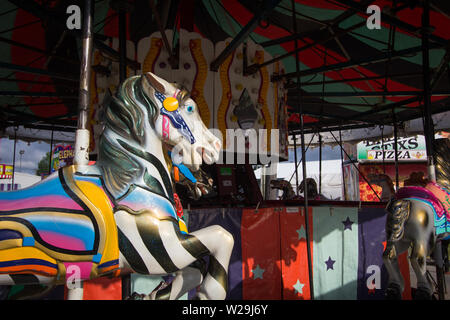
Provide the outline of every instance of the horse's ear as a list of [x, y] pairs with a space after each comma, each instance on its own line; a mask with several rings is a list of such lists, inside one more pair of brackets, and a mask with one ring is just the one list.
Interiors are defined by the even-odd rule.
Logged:
[[149, 84], [159, 92], [165, 94], [166, 92], [166, 87], [168, 84], [166, 81], [158, 77], [152, 73], [150, 72], [148, 72], [144, 74], [145, 79], [147, 80]]

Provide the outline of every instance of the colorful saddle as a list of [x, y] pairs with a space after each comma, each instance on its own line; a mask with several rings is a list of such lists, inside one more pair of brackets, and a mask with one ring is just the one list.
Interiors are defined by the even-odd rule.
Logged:
[[70, 166], [61, 169], [39, 183], [28, 188], [17, 191], [0, 193], [0, 274], [31, 274], [55, 278], [55, 283], [64, 283], [69, 275], [65, 273], [72, 266], [76, 266], [80, 272], [81, 280], [90, 279], [107, 274], [117, 274], [119, 265], [118, 233], [113, 214], [113, 204], [102, 185], [100, 174], [85, 175], [76, 171], [77, 166]]
[[426, 202], [432, 207], [434, 211], [436, 234], [441, 234], [450, 232], [450, 192], [445, 188], [433, 182], [429, 182], [425, 187], [411, 186], [400, 188], [396, 194], [396, 199], [401, 199], [414, 198]]

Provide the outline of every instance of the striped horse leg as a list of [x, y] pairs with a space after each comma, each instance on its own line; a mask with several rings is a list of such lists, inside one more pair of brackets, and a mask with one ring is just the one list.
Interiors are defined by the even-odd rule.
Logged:
[[[232, 236], [226, 230], [219, 226], [213, 226], [196, 231], [190, 234], [183, 234], [175, 221], [164, 219], [158, 219], [154, 213], [129, 214], [125, 211], [117, 211], [115, 216], [119, 232], [119, 246], [121, 253], [121, 258], [127, 260], [120, 263], [124, 266], [129, 265], [132, 270], [139, 273], [156, 275], [171, 274], [184, 269], [207, 254], [211, 257], [207, 274], [202, 283], [199, 297], [210, 299], [225, 299], [227, 287], [227, 275], [228, 265], [234, 241]], [[178, 291], [164, 297], [178, 297], [186, 291], [177, 289]], [[174, 288], [177, 283], [174, 283], [171, 288]], [[188, 285], [180, 287], [187, 289]]]
[[195, 231], [190, 234], [199, 240], [198, 241], [208, 248], [210, 252], [210, 259], [207, 273], [205, 279], [202, 283], [199, 294], [199, 299], [207, 299], [220, 300], [225, 299], [227, 293], [228, 283], [228, 268], [234, 243], [234, 239], [232, 235], [222, 227], [218, 225], [214, 225]]
[[[158, 292], [153, 296], [157, 299], [165, 298], [167, 299], [178, 298], [186, 292], [200, 284], [200, 290], [197, 298], [219, 300], [226, 298], [228, 279], [228, 266], [234, 242], [232, 235], [220, 226], [216, 225], [212, 226], [187, 234], [182, 234], [176, 226], [171, 222], [167, 221], [161, 221], [160, 232], [161, 239], [169, 255], [174, 263], [180, 267], [181, 271], [169, 286]], [[203, 277], [199, 267], [192, 267], [182, 268], [183, 263], [190, 263], [193, 258], [197, 261], [206, 255], [209, 255], [209, 266], [205, 277]]]
[[167, 285], [161, 288], [155, 290], [147, 297], [151, 300], [176, 300], [182, 297], [183, 295], [201, 284], [204, 278], [202, 273], [199, 268], [190, 266], [178, 271], [177, 271], [174, 279]]

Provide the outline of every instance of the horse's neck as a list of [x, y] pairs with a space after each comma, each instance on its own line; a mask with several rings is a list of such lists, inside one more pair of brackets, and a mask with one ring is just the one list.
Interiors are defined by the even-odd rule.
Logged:
[[384, 181], [380, 183], [380, 185], [382, 188], [382, 193], [381, 198], [384, 199], [388, 199], [395, 194], [395, 191], [392, 184], [387, 181]]
[[[128, 190], [131, 185], [139, 186], [172, 199], [173, 197], [172, 183], [168, 168], [165, 160], [161, 141], [149, 124], [145, 131], [145, 137], [140, 145], [135, 141], [126, 140], [112, 130], [106, 129], [103, 134], [113, 147], [118, 149], [127, 155], [128, 159], [126, 166], [122, 167], [116, 163], [104, 159], [100, 162], [103, 172], [105, 173], [123, 170], [126, 175], [127, 181], [126, 189]], [[122, 196], [124, 191], [123, 188], [120, 193], [115, 186], [105, 180], [105, 184], [113, 196], [118, 197]], [[128, 169], [129, 163], [132, 163], [134, 167]]]
[[286, 187], [285, 192], [287, 195], [286, 194], [286, 199], [291, 199], [295, 197], [296, 195], [293, 189], [291, 184], [289, 183]]

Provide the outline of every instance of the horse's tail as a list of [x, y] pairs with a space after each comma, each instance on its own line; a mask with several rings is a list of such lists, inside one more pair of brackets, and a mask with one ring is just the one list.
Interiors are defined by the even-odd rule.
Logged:
[[404, 227], [406, 220], [409, 218], [411, 203], [409, 200], [398, 199], [400, 200], [392, 199], [387, 205], [386, 209], [388, 213], [386, 223], [386, 238], [388, 242], [400, 240], [404, 234]]

